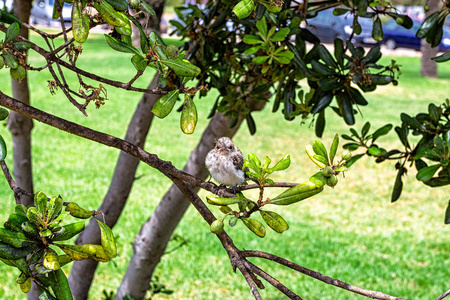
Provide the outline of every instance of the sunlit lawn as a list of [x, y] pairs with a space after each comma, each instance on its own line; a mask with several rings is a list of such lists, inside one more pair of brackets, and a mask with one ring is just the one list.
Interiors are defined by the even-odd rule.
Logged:
[[[303, 266], [354, 285], [405, 298], [433, 299], [449, 288], [450, 264], [449, 228], [443, 224], [444, 211], [449, 199], [449, 188], [431, 189], [415, 181], [415, 170], [409, 171], [402, 197], [395, 203], [390, 203], [390, 194], [395, 174], [394, 163], [376, 164], [371, 160], [362, 159], [341, 178], [335, 189], [328, 188], [318, 196], [289, 207], [278, 207], [274, 209], [288, 221], [291, 229], [280, 235], [269, 229], [264, 239], [258, 238], [241, 224], [225, 228], [239, 248], [267, 251], [287, 258]], [[36, 122], [33, 132], [33, 168], [36, 190], [43, 190], [49, 195], [61, 195], [66, 201], [75, 201], [86, 208], [97, 209], [107, 190], [118, 155], [118, 151], [65, 133]], [[191, 207], [175, 232], [189, 241], [188, 245], [164, 257], [156, 272], [161, 283], [175, 292], [169, 296], [155, 296], [155, 299], [251, 299], [250, 292], [241, 274], [234, 274], [225, 252], [216, 238], [209, 233], [209, 227]], [[388, 57], [383, 60], [396, 59], [402, 67], [403, 74], [397, 87], [386, 86], [367, 96], [370, 105], [360, 108], [364, 116], [358, 115], [356, 130], [369, 119], [375, 128], [389, 122], [398, 125], [400, 112], [415, 113], [426, 110], [429, 102], [440, 104], [450, 93], [450, 65], [440, 65], [440, 79], [424, 79], [418, 74], [420, 58], [402, 57]], [[280, 113], [272, 114], [270, 101], [265, 111], [253, 114], [257, 125], [257, 134], [250, 136], [245, 124], [234, 139], [244, 154], [252, 152], [261, 157], [268, 155], [275, 161], [289, 152], [293, 163], [288, 171], [273, 176], [275, 180], [297, 182], [304, 181], [317, 170], [305, 154], [304, 147], [315, 140], [314, 131], [309, 119], [302, 126], [299, 121], [285, 122]], [[132, 242], [141, 225], [150, 217], [159, 200], [170, 186], [170, 181], [145, 165], [140, 165], [137, 173], [138, 177], [125, 210], [114, 230], [118, 239], [120, 254], [113, 262], [100, 265], [89, 299], [101, 299], [103, 290], [114, 291], [118, 288], [132, 252]], [[47, 87], [50, 76], [44, 71], [29, 74], [33, 105], [62, 117], [122, 138], [129, 120], [140, 98], [140, 94], [107, 87], [109, 100], [99, 110], [90, 105], [87, 118], [71, 106], [59, 90], [53, 97]], [[179, 128], [179, 114], [174, 112], [167, 119], [154, 121], [145, 149], [181, 168], [206, 127], [209, 108], [215, 98], [196, 100], [199, 110], [199, 124], [194, 135], [184, 135]], [[85, 45], [79, 66], [117, 80], [128, 81], [134, 74], [129, 55], [118, 55], [105, 46], [104, 39], [100, 36]], [[253, 259], [267, 271], [305, 299], [362, 299], [362, 297], [293, 272], [275, 264]], [[2, 285], [0, 299], [25, 299], [15, 282], [19, 272], [0, 265]], [[0, 220], [5, 220], [14, 205], [13, 196], [4, 179], [0, 178]], [[335, 133], [347, 133], [348, 127], [330, 111], [327, 111], [327, 125], [324, 143], [328, 145]], [[266, 289], [261, 292], [264, 299], [283, 299], [282, 295], [266, 283]], [[7, 69], [0, 72], [1, 91], [11, 93]], [[379, 142], [388, 149], [397, 146], [396, 135], [392, 134]], [[152, 78], [152, 72], [146, 71], [145, 76], [137, 82], [144, 88]], [[6, 127], [2, 126], [0, 132], [11, 150], [11, 139]], [[11, 154], [6, 161], [12, 170]], [[32, 63], [41, 61], [32, 56]], [[174, 241], [169, 248], [178, 246]], [[212, 209], [219, 216], [218, 209]]]

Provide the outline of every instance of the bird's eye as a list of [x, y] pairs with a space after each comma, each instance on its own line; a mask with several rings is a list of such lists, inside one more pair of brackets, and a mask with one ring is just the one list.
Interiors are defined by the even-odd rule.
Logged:
[[216, 149], [220, 149], [220, 148], [217, 144]]
[[229, 145], [231, 146], [228, 146], [228, 149], [231, 150], [233, 149], [233, 146]]

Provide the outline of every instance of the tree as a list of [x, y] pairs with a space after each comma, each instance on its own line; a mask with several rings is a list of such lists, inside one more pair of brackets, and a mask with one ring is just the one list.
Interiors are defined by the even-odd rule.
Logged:
[[[17, 35], [18, 23], [10, 13], [2, 13], [1, 20], [12, 25], [0, 28], [6, 34], [2, 57], [6, 62], [13, 76], [17, 76], [19, 60], [14, 63], [16, 51], [22, 43], [48, 60], [46, 67], [53, 76], [52, 86], [60, 88], [75, 107], [83, 113], [90, 101], [101, 107], [106, 96], [104, 84], [130, 90], [163, 95], [155, 103], [151, 112], [162, 119], [171, 112], [180, 94], [184, 94], [180, 124], [184, 133], [192, 133], [197, 123], [196, 107], [191, 95], [197, 93], [204, 96], [210, 88], [217, 89], [220, 94], [212, 108], [212, 115], [219, 112], [220, 125], [227, 121], [232, 130], [219, 126], [220, 135], [231, 135], [244, 117], [251, 133], [255, 132], [256, 126], [251, 114], [255, 110], [254, 101], [267, 100], [267, 92], [271, 89], [275, 92], [274, 112], [281, 108], [283, 117], [289, 121], [300, 115], [305, 118], [314, 113], [317, 135], [321, 136], [325, 127], [325, 110], [336, 97], [338, 107], [331, 108], [349, 125], [355, 124], [356, 106], [368, 104], [362, 92], [371, 92], [379, 85], [397, 82], [398, 66], [394, 63], [384, 66], [378, 64], [381, 54], [378, 46], [367, 53], [361, 48], [337, 39], [333, 55], [305, 28], [299, 27], [301, 20], [315, 15], [317, 11], [327, 8], [330, 4], [316, 3], [291, 9], [291, 2], [270, 4], [244, 1], [237, 3], [212, 3], [206, 12], [192, 6], [193, 13], [183, 17], [184, 25], [176, 23], [179, 33], [191, 38], [184, 51], [166, 43], [155, 33], [146, 34], [137, 21], [129, 14], [119, 13], [127, 10], [128, 5], [125, 1], [113, 2], [114, 9], [106, 1], [89, 3], [73, 1], [73, 32], [76, 42], [85, 42], [90, 28], [107, 22], [115, 28], [110, 35], [105, 35], [106, 42], [115, 50], [132, 54], [132, 62], [137, 74], [127, 83], [118, 82], [89, 73], [77, 67], [76, 61], [81, 49], [70, 46], [75, 42], [66, 36], [66, 29], [62, 23], [64, 42], [62, 46], [45, 49]], [[289, 166], [289, 156], [272, 165], [268, 157], [263, 161], [251, 154], [245, 164], [249, 170], [248, 175], [256, 184], [230, 190], [204, 181], [203, 158], [199, 163], [186, 165], [198, 167], [195, 175], [176, 169], [171, 163], [143, 150], [139, 145], [66, 121], [22, 103], [0, 92], [0, 105], [44, 123], [99, 143], [119, 149], [154, 168], [173, 181], [174, 186], [165, 199], [172, 197], [174, 192], [185, 209], [187, 203], [181, 199], [175, 187], [190, 201], [218, 237], [228, 254], [235, 270], [239, 269], [248, 283], [254, 297], [260, 299], [258, 288], [264, 287], [257, 274], [291, 298], [300, 298], [260, 268], [248, 261], [246, 257], [266, 258], [329, 283], [366, 295], [373, 295], [372, 291], [357, 288], [306, 269], [274, 255], [260, 252], [239, 250], [220, 225], [227, 216], [233, 222], [242, 221], [251, 231], [262, 237], [265, 233], [264, 225], [250, 217], [259, 212], [267, 224], [278, 232], [285, 231], [287, 223], [281, 216], [265, 208], [266, 204], [289, 205], [320, 193], [326, 185], [336, 185], [336, 175], [346, 170], [345, 161], [354, 162], [346, 153], [342, 159], [335, 159], [338, 143], [338, 136], [329, 149], [318, 141], [307, 149], [311, 159], [320, 169], [309, 181], [301, 184], [275, 183], [269, 179], [271, 173], [284, 170]], [[30, 275], [29, 263], [23, 266], [25, 283], [31, 278], [41, 286], [41, 295], [51, 293], [44, 283], [46, 277], [50, 282], [55, 296], [68, 296], [67, 283], [58, 266], [47, 263], [56, 256], [49, 248], [61, 233], [47, 226], [54, 221], [50, 216], [46, 197], [38, 193], [35, 197], [36, 206], [40, 208], [36, 225], [43, 243], [35, 241], [37, 236], [28, 237], [24, 242], [38, 245], [20, 244], [14, 239], [2, 240], [3, 249], [12, 255], [3, 258], [15, 266], [21, 258], [13, 248], [21, 249], [21, 255], [40, 250], [44, 253], [44, 276]], [[363, 1], [359, 3], [344, 3], [345, 7], [335, 8], [335, 14], [349, 13], [355, 17], [354, 28], [356, 35], [360, 16], [374, 19], [373, 37], [379, 40], [383, 36], [379, 14], [395, 18], [407, 28], [413, 25], [408, 17], [397, 14], [390, 5]], [[82, 246], [60, 246], [72, 261], [90, 257], [101, 262], [114, 257], [114, 240], [107, 224], [96, 221], [100, 226], [100, 238], [90, 235], [82, 236], [89, 244]], [[145, 274], [139, 273], [139, 282], [127, 274], [118, 294], [119, 299], [135, 289], [134, 297], [142, 298], [152, 272]], [[154, 67], [160, 74], [157, 83], [158, 88], [139, 88], [132, 85], [147, 67]], [[185, 210], [181, 208], [160, 239], [152, 266], [157, 262], [174, 227]], [[224, 216], [218, 220], [196, 194], [198, 187], [219, 195], [208, 197], [208, 203], [220, 206]], [[83, 209], [54, 197], [53, 203], [61, 203], [73, 217], [92, 217], [101, 213]], [[173, 216], [173, 206], [165, 206], [165, 200], [137, 237], [138, 242], [155, 218], [167, 214]], [[2, 169], [17, 199], [30, 194], [16, 185], [3, 161]], [[129, 19], [139, 28], [141, 51], [131, 45]], [[76, 91], [68, 85], [62, 67], [77, 74], [81, 89]], [[447, 137], [448, 128], [444, 125], [431, 140], [438, 146], [449, 144]], [[282, 186], [290, 188], [272, 199], [264, 200], [264, 191], [272, 186]], [[444, 162], [433, 170], [441, 169], [438, 178], [440, 185], [448, 185], [448, 166]], [[26, 219], [16, 227], [9, 227], [5, 233], [19, 238], [20, 225], [33, 219], [26, 210]], [[429, 19], [434, 31], [422, 26], [420, 34], [432, 37], [441, 24]], [[260, 197], [257, 201], [247, 198], [242, 192], [251, 188], [260, 189]], [[148, 253], [142, 243], [136, 243], [136, 255], [148, 262]], [[144, 2], [130, 3], [131, 8], [142, 9], [153, 15], [153, 9]], [[437, 117], [437, 123], [447, 116], [446, 111], [432, 108], [429, 114]], [[193, 154], [193, 159], [207, 153], [204, 140]], [[312, 92], [305, 93], [297, 82], [303, 78], [307, 79]], [[101, 15], [89, 16], [84, 5], [95, 7]], [[93, 79], [102, 84], [96, 87], [86, 84], [82, 77]], [[67, 49], [69, 55], [66, 61], [54, 54]], [[39, 32], [44, 39], [54, 40], [60, 34], [47, 34]], [[193, 76], [200, 82], [194, 87], [185, 86]], [[426, 182], [434, 177], [430, 170], [422, 179]], [[232, 25], [226, 20], [231, 11], [239, 18], [231, 17]], [[313, 42], [314, 47], [308, 52], [305, 41]], [[372, 135], [372, 140], [384, 134], [386, 129]], [[104, 215], [108, 217], [109, 204], [105, 202]], [[61, 3], [56, 3], [55, 14], [60, 13]], [[411, 121], [402, 127], [413, 128], [415, 123]], [[398, 134], [406, 146], [406, 134]], [[431, 150], [430, 137], [426, 135], [427, 146]], [[364, 138], [368, 130], [365, 125], [364, 134], [355, 136]], [[369, 147], [369, 153], [373, 154], [377, 147]], [[255, 20], [245, 18], [254, 12]], [[133, 265], [139, 265], [140, 259], [133, 259]], [[112, 227], [114, 218], [105, 220]], [[423, 157], [434, 159], [427, 152]], [[447, 60], [446, 55], [435, 60]], [[2, 155], [7, 152], [2, 144]], [[378, 297], [390, 298], [380, 293]], [[212, 136], [207, 130], [204, 136]], [[127, 177], [134, 176], [132, 171]]]
[[[422, 55], [421, 74], [426, 77], [438, 77], [437, 67], [437, 63], [431, 59], [431, 58], [436, 56], [438, 52], [438, 48], [434, 47], [434, 48], [429, 44], [426, 41], [422, 40]], [[428, 1], [429, 9], [426, 13], [426, 16], [429, 17], [433, 13], [439, 11], [440, 1], [436, 1]]]

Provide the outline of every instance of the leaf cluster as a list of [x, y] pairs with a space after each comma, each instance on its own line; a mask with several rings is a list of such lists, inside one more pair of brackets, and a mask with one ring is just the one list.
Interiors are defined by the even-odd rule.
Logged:
[[[439, 107], [432, 103], [429, 104], [427, 112], [420, 113], [415, 116], [410, 116], [403, 112], [400, 117], [402, 122], [400, 126], [395, 127], [396, 134], [404, 149], [395, 149], [387, 150], [374, 143], [378, 138], [388, 133], [394, 127], [390, 124], [386, 125], [369, 134], [370, 126], [370, 122], [364, 125], [360, 134], [351, 128], [352, 136], [343, 135], [343, 138], [352, 141], [343, 147], [352, 151], [360, 148], [366, 149], [365, 153], [355, 155], [349, 163], [350, 165], [366, 154], [375, 157], [377, 164], [389, 160], [397, 160], [396, 166], [397, 173], [391, 198], [393, 202], [399, 199], [403, 186], [403, 182], [402, 177], [407, 174], [407, 169], [406, 165], [408, 162], [414, 165], [417, 171], [416, 179], [431, 187], [436, 187], [445, 186], [450, 184], [450, 110], [449, 99]], [[412, 140], [416, 141], [418, 137], [418, 142], [413, 143]]]
[[[329, 107], [350, 125], [354, 124], [358, 107], [368, 103], [363, 94], [374, 91], [378, 85], [396, 84], [399, 73], [399, 66], [394, 63], [387, 65], [378, 64], [382, 54], [378, 45], [366, 53], [362, 47], [357, 47], [350, 41], [335, 40], [335, 52], [331, 54], [307, 28], [299, 25], [315, 16], [320, 7], [306, 11], [292, 9], [295, 5], [294, 1], [286, 0], [281, 6], [274, 2], [262, 4], [257, 1], [241, 1], [235, 6], [230, 2], [210, 2], [204, 11], [194, 5], [176, 10], [181, 22], [175, 23], [177, 34], [189, 38], [192, 57], [191, 62], [200, 67], [199, 84], [217, 89], [220, 93], [211, 111], [210, 116], [219, 111], [231, 117], [230, 128], [236, 124], [239, 113], [249, 114], [248, 98], [267, 101], [269, 93], [274, 94], [273, 112], [280, 111], [286, 120], [293, 120], [299, 115], [303, 120], [312, 115], [316, 116], [316, 135], [322, 136], [325, 125], [325, 110]], [[354, 34], [361, 34], [358, 18], [373, 18], [375, 26], [373, 36], [379, 35], [382, 30], [379, 16], [386, 15], [392, 18], [403, 20], [402, 26], [409, 28], [413, 25], [409, 17], [398, 14], [392, 6], [372, 6], [373, 1], [362, 0], [350, 2], [344, 1], [343, 6], [335, 9], [335, 14], [346, 14], [354, 19]], [[256, 132], [256, 127], [251, 116], [246, 120], [251, 133]], [[306, 94], [299, 81], [306, 78], [310, 92]], [[249, 9], [254, 12], [255, 19], [245, 17]], [[308, 50], [306, 46], [307, 41], [315, 46]], [[336, 98], [336, 106], [331, 105]], [[193, 13], [186, 14], [187, 9]], [[202, 91], [201, 97], [207, 93]], [[267, 5], [276, 9], [269, 9]]]
[[[4, 40], [0, 40], [0, 70], [5, 66], [10, 69], [10, 75], [15, 79], [20, 81], [25, 78], [26, 73], [25, 69], [26, 67], [26, 61], [24, 58], [24, 51], [28, 50], [31, 46], [28, 42], [15, 41], [19, 33], [20, 28], [22, 24], [16, 21], [8, 27], [6, 31]], [[5, 17], [10, 18], [15, 16], [4, 11], [0, 11], [0, 20]]]
[[[47, 299], [72, 299], [72, 294], [66, 277], [61, 267], [75, 260], [91, 259], [104, 262], [108, 261], [117, 255], [115, 240], [111, 230], [105, 223], [96, 219], [101, 231], [101, 245], [88, 244], [82, 245], [74, 245], [59, 243], [70, 239], [80, 233], [85, 229], [84, 221], [62, 225], [63, 220], [70, 216], [81, 219], [93, 217], [96, 213], [82, 208], [73, 202], [68, 203], [63, 213], [64, 202], [61, 197], [53, 197], [49, 199], [43, 192], [38, 192], [34, 197], [35, 206], [26, 207], [21, 204], [16, 205], [14, 212], [10, 214], [8, 219], [0, 230], [0, 260], [4, 263], [19, 270], [20, 274], [16, 281], [20, 286], [23, 292], [27, 293], [30, 289], [32, 281], [36, 283], [40, 297]], [[59, 248], [65, 254], [59, 254], [55, 248]]]

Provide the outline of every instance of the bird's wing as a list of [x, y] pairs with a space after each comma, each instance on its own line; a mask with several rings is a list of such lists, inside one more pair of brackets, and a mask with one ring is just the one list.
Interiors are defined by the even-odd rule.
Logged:
[[240, 150], [236, 150], [238, 151], [234, 153], [232, 153], [233, 157], [233, 163], [237, 170], [242, 170], [244, 161], [242, 153], [241, 154]]

